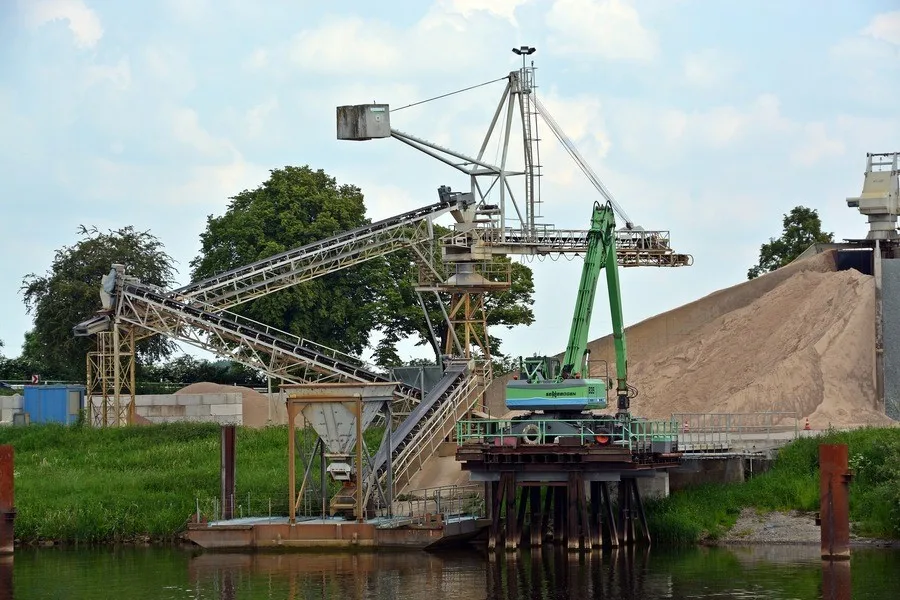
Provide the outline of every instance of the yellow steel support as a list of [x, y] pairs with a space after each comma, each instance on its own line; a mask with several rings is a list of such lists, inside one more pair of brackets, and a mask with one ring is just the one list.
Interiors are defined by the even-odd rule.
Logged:
[[98, 333], [97, 338], [97, 350], [87, 354], [87, 390], [88, 418], [93, 426], [117, 426], [133, 423], [135, 416], [135, 336], [133, 327], [115, 325], [112, 331]]

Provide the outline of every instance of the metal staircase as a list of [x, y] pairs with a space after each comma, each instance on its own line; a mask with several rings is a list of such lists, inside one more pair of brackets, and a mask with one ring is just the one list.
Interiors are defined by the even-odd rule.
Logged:
[[[384, 485], [388, 470], [388, 452], [391, 458], [390, 464], [393, 474], [392, 484], [394, 495], [403, 491], [414, 475], [420, 471], [425, 463], [435, 452], [440, 444], [453, 432], [456, 422], [472, 409], [480, 391], [485, 389], [473, 365], [474, 361], [464, 362], [460, 361], [449, 364], [443, 377], [392, 434], [389, 449], [386, 436], [373, 460], [369, 476]], [[369, 485], [370, 493], [375, 488]]]

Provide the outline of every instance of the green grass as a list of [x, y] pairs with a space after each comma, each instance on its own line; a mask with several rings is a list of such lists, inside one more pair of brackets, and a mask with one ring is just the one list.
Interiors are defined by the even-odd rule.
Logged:
[[[0, 444], [13, 444], [15, 452], [16, 537], [26, 543], [48, 540], [67, 543], [111, 543], [145, 538], [172, 539], [183, 529], [187, 520], [195, 513], [199, 498], [202, 512], [210, 519], [214, 516], [214, 500], [219, 494], [220, 427], [214, 424], [168, 424], [149, 426], [101, 429], [52, 425], [0, 428]], [[237, 502], [242, 513], [267, 514], [271, 500], [274, 514], [286, 514], [288, 504], [287, 431], [286, 426], [259, 429], [239, 428], [237, 434]], [[376, 449], [382, 432], [376, 429], [365, 432], [368, 448]], [[298, 436], [309, 452], [314, 438], [304, 431]], [[298, 485], [303, 472], [298, 462]], [[317, 468], [313, 468], [313, 479], [317, 481]]]
[[710, 484], [678, 492], [665, 499], [647, 502], [648, 519], [656, 540], [671, 543], [695, 543], [704, 539], [715, 540], [731, 528], [744, 507], [753, 507], [761, 511], [819, 511], [818, 445], [824, 443], [847, 443], [849, 448], [850, 464], [854, 477], [850, 490], [851, 519], [856, 533], [863, 536], [900, 538], [900, 429], [865, 428], [849, 432], [829, 432], [816, 437], [796, 440], [781, 450], [771, 470], [755, 476], [744, 484]]
[[[219, 426], [212, 424], [173, 424], [105, 429], [43, 425], [0, 428], [0, 443], [16, 447], [16, 537], [25, 542], [48, 540], [70, 543], [107, 543], [147, 538], [174, 539], [195, 511], [198, 497], [201, 501], [201, 512], [211, 519], [215, 513], [214, 499], [219, 495]], [[744, 506], [762, 510], [818, 510], [817, 452], [819, 443], [848, 443], [854, 477], [851, 487], [851, 515], [856, 533], [867, 536], [900, 538], [900, 429], [870, 428], [798, 440], [782, 449], [772, 469], [742, 484], [702, 486], [677, 493], [664, 500], [647, 502], [650, 524], [657, 542], [688, 543], [717, 538], [730, 528]], [[270, 500], [273, 514], [286, 514], [288, 502], [287, 479], [287, 427], [239, 428], [237, 435], [237, 493], [240, 513], [268, 514]], [[369, 449], [377, 448], [382, 432], [372, 428], [365, 436]], [[308, 452], [314, 438], [302, 433], [300, 445]], [[318, 467], [313, 466], [313, 485], [318, 486]], [[298, 465], [298, 486], [302, 474]]]

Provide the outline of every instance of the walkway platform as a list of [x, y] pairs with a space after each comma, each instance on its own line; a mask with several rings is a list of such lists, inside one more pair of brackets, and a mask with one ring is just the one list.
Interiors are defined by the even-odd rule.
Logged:
[[463, 515], [446, 517], [436, 514], [410, 522], [407, 517], [370, 519], [363, 522], [352, 521], [336, 518], [321, 518], [299, 519], [292, 525], [286, 517], [251, 517], [189, 525], [186, 534], [188, 539], [205, 549], [214, 550], [241, 550], [334, 548], [347, 549], [413, 548], [424, 549], [468, 542], [487, 528], [490, 521], [473, 516]]

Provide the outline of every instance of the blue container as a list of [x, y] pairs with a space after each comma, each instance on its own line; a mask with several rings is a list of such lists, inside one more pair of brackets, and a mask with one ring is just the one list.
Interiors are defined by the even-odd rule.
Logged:
[[52, 422], [68, 424], [72, 424], [76, 422], [81, 411], [84, 407], [85, 391], [85, 386], [71, 385], [37, 385], [24, 387], [23, 411], [28, 414], [30, 423], [47, 423]]

